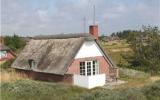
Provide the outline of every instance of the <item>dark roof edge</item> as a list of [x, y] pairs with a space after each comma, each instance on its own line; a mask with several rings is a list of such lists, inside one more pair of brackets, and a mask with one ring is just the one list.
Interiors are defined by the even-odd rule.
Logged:
[[92, 37], [91, 34], [87, 33], [73, 33], [69, 34], [62, 34], [48, 35], [39, 35], [32, 38], [33, 39], [61, 39], [74, 38], [87, 37]]

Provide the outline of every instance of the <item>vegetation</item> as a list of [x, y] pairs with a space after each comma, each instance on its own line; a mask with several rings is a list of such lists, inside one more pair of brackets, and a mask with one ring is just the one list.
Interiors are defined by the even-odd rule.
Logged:
[[112, 33], [111, 36], [117, 36], [121, 39], [126, 39], [130, 37], [131, 35], [132, 33], [132, 35], [137, 33], [141, 33], [141, 31], [133, 30], [123, 30], [125, 31], [115, 32], [117, 33]]
[[18, 35], [15, 35], [11, 36], [5, 36], [4, 39], [4, 44], [8, 46], [10, 49], [11, 47], [11, 51], [12, 49], [15, 53], [16, 52], [20, 49], [22, 49], [25, 45], [26, 44], [24, 40], [22, 40]]
[[6, 61], [1, 64], [1, 70], [8, 69], [10, 69], [11, 64], [13, 63], [14, 59], [11, 60], [7, 61]]
[[138, 88], [117, 89], [110, 90], [101, 88], [96, 88], [91, 90], [87, 90], [82, 88], [75, 87], [68, 85], [67, 85], [60, 83], [52, 83], [44, 82], [29, 80], [17, 80], [19, 81], [1, 83], [1, 90], [2, 100], [44, 100], [44, 99], [47, 100], [159, 100], [160, 98], [160, 81], [157, 81], [157, 82], [144, 87]]
[[149, 72], [153, 75], [154, 74], [160, 74], [160, 31], [158, 27], [153, 27], [147, 26], [149, 27], [143, 26], [143, 30], [141, 31], [136, 31], [128, 30], [121, 32], [114, 33], [111, 35], [116, 35], [120, 37], [122, 39], [126, 39], [128, 44], [131, 44], [129, 45], [132, 50], [132, 52], [128, 53], [122, 53], [121, 55], [123, 59], [126, 59], [126, 63], [127, 61], [128, 65], [125, 64], [120, 60], [119, 66], [124, 66], [126, 67], [144, 71]]
[[5, 100], [72, 100], [72, 97], [74, 97], [81, 93], [85, 91], [86, 90], [81, 88], [75, 87], [74, 87], [59, 83], [54, 83], [42, 82], [30, 80], [20, 80], [16, 81], [7, 83], [2, 83], [1, 85], [2, 95], [2, 99]]
[[[120, 90], [110, 90], [100, 89], [93, 91], [90, 93], [84, 94], [86, 95], [82, 94], [81, 96], [82, 100], [87, 100], [91, 98], [93, 100], [159, 100], [160, 98], [159, 91], [160, 93], [160, 81], [157, 82], [151, 85], [145, 87], [139, 88], [122, 89]], [[153, 95], [148, 95], [150, 93]], [[155, 88], [157, 89], [154, 89]]]
[[160, 73], [160, 40], [159, 31], [157, 27], [151, 28], [153, 27], [144, 27], [144, 29], [143, 33], [139, 34], [138, 34], [134, 37], [131, 38], [136, 38], [131, 40], [130, 40], [132, 47], [133, 50], [135, 54], [134, 55], [132, 63], [133, 66], [140, 66], [147, 71], [151, 72], [152, 74], [155, 73]]

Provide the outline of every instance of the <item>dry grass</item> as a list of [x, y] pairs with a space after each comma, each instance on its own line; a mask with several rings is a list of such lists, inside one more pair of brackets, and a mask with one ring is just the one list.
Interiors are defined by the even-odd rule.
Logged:
[[112, 49], [109, 51], [116, 52], [125, 52], [132, 51], [132, 49], [128, 48], [122, 48], [118, 49]]
[[1, 71], [0, 74], [0, 82], [9, 82], [23, 79], [28, 79], [28, 77], [24, 74], [17, 73], [13, 70], [9, 72], [7, 71]]
[[0, 65], [1, 65], [6, 62], [4, 61], [0, 61]]
[[150, 77], [150, 80], [153, 82], [160, 80], [160, 76], [154, 76]]
[[121, 89], [134, 88], [141, 88], [145, 86], [151, 85], [151, 84], [155, 83], [155, 82], [160, 80], [160, 76], [152, 76], [148, 78], [135, 78], [126, 80], [128, 81], [128, 82], [124, 84], [117, 86], [115, 86], [115, 89]]

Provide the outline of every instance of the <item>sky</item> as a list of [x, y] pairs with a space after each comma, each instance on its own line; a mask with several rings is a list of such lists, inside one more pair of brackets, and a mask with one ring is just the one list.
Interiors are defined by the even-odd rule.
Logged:
[[[114, 32], [122, 31], [127, 29], [138, 30], [142, 28], [142, 25], [160, 26], [160, 0], [1, 0], [1, 30], [0, 30], [2, 35], [13, 35], [14, 33], [23, 36], [47, 35], [58, 34], [77, 33], [81, 33], [88, 32], [88, 26], [93, 24], [93, 5], [95, 5], [95, 21], [97, 25], [98, 23], [99, 29], [99, 34], [109, 35]], [[86, 21], [83, 21], [85, 17]], [[84, 26], [84, 22], [86, 23]]]

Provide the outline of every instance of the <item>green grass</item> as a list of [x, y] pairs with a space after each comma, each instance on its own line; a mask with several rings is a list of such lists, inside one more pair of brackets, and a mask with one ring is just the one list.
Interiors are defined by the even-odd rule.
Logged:
[[142, 87], [138, 88], [125, 88], [109, 90], [108, 89], [98, 88], [90, 90], [88, 90], [81, 88], [73, 86], [63, 84], [59, 83], [51, 83], [38, 81], [28, 80], [20, 80], [13, 82], [1, 83], [1, 99], [4, 100], [159, 100], [160, 98], [160, 81], [158, 81], [154, 83], [147, 86]]
[[106, 53], [110, 56], [114, 63], [118, 65], [121, 64], [123, 65], [121, 66], [129, 66], [130, 65], [127, 60], [123, 58], [123, 54], [124, 55], [132, 54], [132, 50], [130, 49], [129, 44], [125, 41], [127, 40], [116, 40], [118, 41], [103, 42], [101, 42], [102, 45]]
[[92, 98], [92, 100], [159, 100], [160, 98], [160, 94], [159, 96], [160, 90], [160, 81], [159, 81], [155, 83], [141, 88], [136, 88], [120, 89], [113, 90], [99, 89], [95, 90], [90, 93], [86, 94], [82, 96], [83, 99], [81, 100], [90, 100], [88, 99]]
[[88, 90], [81, 88], [80, 88], [73, 86], [68, 85], [60, 83], [53, 83], [45, 82], [30, 80], [16, 80], [18, 81], [10, 82], [1, 83], [1, 90], [2, 100], [69, 100], [73, 98], [71, 97], [75, 97], [79, 94]]
[[127, 40], [116, 40], [116, 41], [102, 42], [100, 43], [102, 44], [104, 48], [111, 49], [116, 49], [119, 48], [117, 49], [125, 48], [129, 48], [130, 45], [125, 41]]

